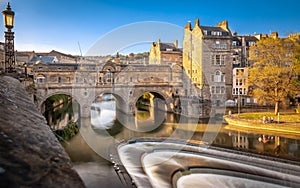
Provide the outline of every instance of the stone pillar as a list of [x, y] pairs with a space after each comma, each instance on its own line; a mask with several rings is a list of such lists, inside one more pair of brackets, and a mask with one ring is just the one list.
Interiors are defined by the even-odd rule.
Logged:
[[174, 112], [173, 107], [171, 107], [171, 105], [174, 106], [173, 101], [175, 100], [168, 98], [170, 99], [167, 99], [165, 103], [166, 103], [166, 111], [169, 112]]
[[80, 117], [85, 117], [86, 118], [91, 116], [90, 112], [91, 114], [91, 106], [87, 104], [82, 104], [84, 105], [80, 105]]
[[130, 104], [126, 102], [119, 101], [117, 100], [116, 106], [116, 110], [123, 113], [127, 114], [131, 114], [134, 113], [135, 105]]

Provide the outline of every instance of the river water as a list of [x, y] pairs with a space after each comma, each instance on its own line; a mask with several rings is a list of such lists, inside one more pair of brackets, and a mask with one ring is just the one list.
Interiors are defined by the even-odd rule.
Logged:
[[210, 145], [226, 148], [282, 158], [293, 160], [300, 161], [300, 138], [296, 138], [290, 135], [271, 134], [267, 132], [251, 132], [236, 130], [232, 129], [226, 125], [219, 124], [206, 121], [200, 122], [186, 118], [173, 114], [167, 113], [151, 108], [138, 111], [135, 116], [128, 116], [116, 113], [115, 100], [104, 101], [93, 103], [91, 110], [91, 119], [81, 120], [80, 130], [80, 134], [78, 134], [69, 141], [63, 144], [73, 163], [75, 168], [84, 181], [87, 187], [96, 187], [100, 185], [104, 187], [124, 187], [125, 182], [115, 171], [112, 164], [109, 161], [109, 154], [116, 153], [116, 145], [121, 142], [134, 138], [143, 137], [154, 137], [187, 140], [194, 143], [198, 143], [203, 142]]

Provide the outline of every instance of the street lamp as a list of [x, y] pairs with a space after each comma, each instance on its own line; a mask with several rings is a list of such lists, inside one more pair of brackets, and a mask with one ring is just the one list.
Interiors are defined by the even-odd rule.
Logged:
[[3, 16], [4, 20], [4, 25], [7, 29], [7, 31], [5, 31], [5, 49], [4, 47], [5, 53], [5, 72], [11, 72], [15, 71], [15, 65], [14, 46], [14, 32], [11, 31], [14, 26], [14, 16], [15, 14], [11, 9], [9, 1], [6, 8], [6, 10], [2, 11]]

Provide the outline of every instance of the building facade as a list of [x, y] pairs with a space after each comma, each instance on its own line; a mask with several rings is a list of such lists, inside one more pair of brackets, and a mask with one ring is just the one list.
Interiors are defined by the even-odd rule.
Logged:
[[237, 67], [241, 68], [242, 67], [247, 67], [251, 66], [253, 62], [252, 62], [248, 60], [249, 56], [249, 51], [251, 46], [255, 44], [261, 37], [261, 35], [257, 35], [253, 36], [249, 35], [243, 36], [238, 36], [236, 32], [233, 34], [232, 43], [232, 52], [233, 64], [233, 68], [237, 68]]
[[213, 106], [225, 106], [225, 101], [231, 98], [232, 82], [232, 56], [231, 52], [232, 36], [231, 32], [228, 27], [228, 21], [219, 22], [216, 27], [206, 26], [201, 26], [198, 18], [195, 22], [194, 28], [192, 28], [191, 23], [186, 24], [184, 29], [183, 52], [183, 66], [186, 73], [194, 84], [201, 89], [207, 86], [210, 88], [211, 100]]
[[57, 50], [53, 50], [48, 53], [37, 53], [36, 52], [37, 56], [45, 57], [43, 56], [54, 57], [56, 58], [58, 62], [63, 63], [73, 63], [75, 62], [76, 64], [79, 58], [78, 56], [74, 56], [69, 54], [65, 54], [61, 52], [55, 51]]
[[256, 42], [264, 36], [258, 34], [258, 35], [251, 36], [251, 35], [240, 36], [235, 32], [234, 32], [232, 40], [232, 60], [233, 64], [232, 85], [232, 95], [236, 105], [240, 106], [244, 106], [248, 103], [253, 103], [254, 101], [255, 100], [248, 96], [249, 87], [247, 83], [249, 73], [248, 71], [250, 66], [252, 66], [253, 62], [249, 60], [249, 51], [251, 46], [256, 44]]
[[153, 42], [151, 46], [149, 57], [149, 64], [153, 64], [166, 65], [174, 63], [176, 63], [180, 65], [182, 65], [182, 51], [179, 47], [178, 49], [178, 41], [176, 40], [175, 39], [173, 43], [163, 43], [159, 40], [155, 43]]
[[20, 66], [23, 66], [25, 63], [28, 64], [31, 62], [34, 57], [36, 57], [36, 53], [33, 51], [16, 51], [16, 64]]
[[246, 67], [240, 67], [238, 68], [234, 68], [233, 71], [233, 86], [232, 93], [233, 97], [235, 100], [236, 104], [239, 103], [243, 106], [246, 105], [247, 101], [249, 104], [251, 101], [249, 97], [248, 96], [248, 88], [249, 88], [247, 83], [248, 77], [248, 68]]
[[254, 61], [249, 60], [249, 55], [250, 47], [256, 44], [258, 41], [269, 37], [274, 38], [278, 38], [278, 32], [273, 32], [269, 35], [265, 34], [261, 34], [249, 35], [239, 36], [235, 31], [232, 40], [232, 54], [233, 62], [232, 91], [232, 95], [237, 105], [244, 106], [250, 104], [256, 103], [257, 100], [249, 96], [249, 86], [247, 82], [249, 74], [249, 68], [253, 65]]

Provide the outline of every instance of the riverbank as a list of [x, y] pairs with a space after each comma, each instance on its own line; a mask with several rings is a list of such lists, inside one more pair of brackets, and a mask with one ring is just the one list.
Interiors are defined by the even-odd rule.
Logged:
[[238, 114], [224, 116], [224, 120], [229, 124], [226, 127], [230, 129], [235, 129], [235, 128], [240, 130], [249, 131], [253, 130], [261, 132], [267, 131], [269, 133], [273, 133], [289, 135], [291, 136], [298, 137], [300, 136], [300, 115], [292, 113], [288, 114], [288, 113], [280, 115], [278, 123], [278, 118], [273, 117], [273, 122], [267, 122], [263, 123], [263, 116], [270, 117], [272, 118], [272, 116], [267, 116], [271, 113], [246, 113], [244, 114], [236, 115]]

